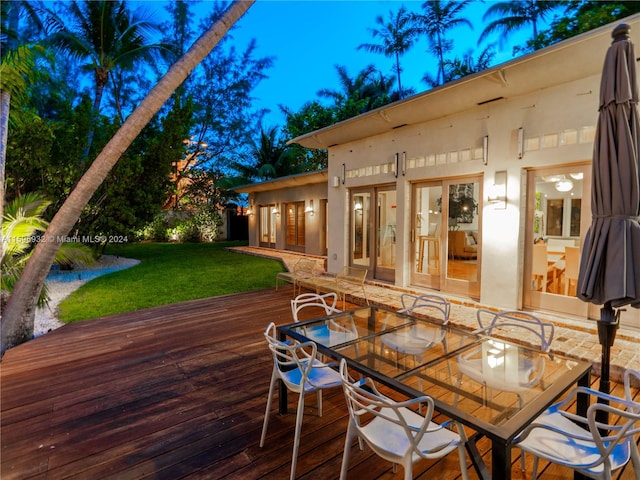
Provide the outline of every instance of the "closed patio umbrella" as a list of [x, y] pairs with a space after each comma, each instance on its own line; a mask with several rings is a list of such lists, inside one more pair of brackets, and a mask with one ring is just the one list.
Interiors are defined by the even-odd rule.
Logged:
[[602, 365], [599, 390], [609, 393], [610, 389], [609, 379], [610, 349], [613, 345], [621, 311], [614, 309], [628, 305], [640, 309], [640, 190], [639, 153], [640, 127], [637, 107], [638, 99], [638, 87], [635, 64], [634, 46], [629, 39], [630, 26], [621, 23], [612, 32], [613, 41], [606, 54], [601, 80], [599, 113], [593, 153], [591, 206], [593, 218], [583, 248], [576, 295], [582, 300], [603, 306], [598, 324], [599, 341], [602, 345]]

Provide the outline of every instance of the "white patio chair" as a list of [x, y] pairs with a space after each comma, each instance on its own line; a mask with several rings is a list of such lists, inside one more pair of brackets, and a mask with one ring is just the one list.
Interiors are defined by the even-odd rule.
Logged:
[[[549, 352], [555, 329], [553, 324], [542, 321], [535, 316], [525, 312], [515, 311], [496, 312], [479, 308], [477, 315], [479, 327], [473, 333], [481, 333], [494, 338], [495, 355], [507, 355], [506, 351], [509, 346], [500, 340], [523, 344]], [[458, 387], [460, 387], [462, 375], [466, 375], [489, 388], [497, 388], [518, 394], [521, 407], [524, 402], [521, 394], [538, 383], [544, 371], [544, 357], [536, 361], [523, 359], [518, 363], [516, 372], [508, 372], [507, 376], [499, 375], [492, 375], [491, 361], [487, 352], [479, 348], [459, 355], [457, 359], [458, 365]]]
[[[463, 479], [468, 480], [465, 450], [466, 438], [463, 427], [454, 421], [440, 425], [431, 421], [434, 405], [432, 397], [424, 396], [398, 403], [380, 393], [371, 379], [367, 378], [355, 381], [349, 375], [346, 362], [343, 358], [340, 364], [340, 372], [350, 417], [345, 442], [340, 479], [345, 480], [347, 476], [351, 446], [355, 437], [365, 442], [377, 455], [394, 464], [394, 471], [397, 464], [402, 464], [404, 471], [404, 480], [413, 479], [413, 464], [422, 459], [439, 459], [457, 449]], [[427, 405], [425, 415], [421, 415], [410, 409], [421, 404]], [[457, 432], [447, 429], [448, 424], [455, 425]]]
[[318, 414], [322, 417], [322, 404], [321, 391], [325, 388], [338, 387], [341, 383], [341, 378], [338, 372], [316, 359], [317, 348], [314, 342], [297, 343], [283, 342], [276, 339], [276, 325], [272, 322], [267, 327], [264, 334], [273, 357], [274, 364], [270, 384], [268, 397], [260, 443], [260, 447], [264, 446], [273, 395], [276, 388], [277, 380], [281, 380], [288, 390], [299, 394], [296, 416], [296, 420], [290, 479], [294, 480], [295, 476], [301, 429], [304, 410], [304, 399], [306, 393], [318, 392]]
[[[631, 388], [627, 388], [627, 398], [623, 399], [583, 387], [578, 387], [564, 400], [546, 410], [514, 440], [514, 445], [534, 455], [532, 479], [536, 480], [539, 458], [570, 468], [590, 478], [601, 480], [611, 480], [613, 472], [623, 468], [631, 459], [636, 480], [640, 480], [640, 457], [635, 436], [640, 433], [640, 403], [629, 400]], [[591, 399], [605, 401], [609, 404], [596, 402], [588, 408], [585, 418], [564, 409], [571, 404], [578, 393], [588, 394]], [[640, 373], [627, 370], [625, 377], [626, 388], [631, 374], [640, 379]], [[601, 423], [599, 412], [606, 412], [609, 417], [608, 423]]]
[[[322, 324], [309, 327], [304, 330], [305, 336], [325, 346], [330, 346], [354, 340], [358, 337], [358, 332], [353, 319], [352, 315], [345, 315], [339, 319], [329, 319]], [[304, 293], [291, 300], [292, 317], [296, 323], [302, 320], [330, 315], [341, 312], [336, 306], [338, 299], [338, 295], [334, 292], [324, 294], [312, 293]], [[301, 315], [304, 310], [306, 312]]]
[[[511, 346], [500, 340], [526, 344], [545, 352], [549, 352], [555, 329], [553, 324], [544, 322], [529, 313], [517, 311], [496, 312], [479, 308], [477, 314], [479, 328], [475, 331], [495, 338], [491, 344], [460, 354], [457, 358], [458, 369], [457, 390], [453, 401], [456, 406], [463, 375], [465, 375], [482, 385], [485, 404], [487, 397], [487, 389], [490, 393], [494, 388], [513, 393], [517, 395], [520, 408], [524, 405], [524, 394], [539, 383], [544, 373], [546, 362], [544, 356], [533, 359], [517, 359], [517, 365], [509, 360], [509, 356], [517, 353]], [[523, 450], [521, 459], [522, 469], [525, 464], [525, 455]]]
[[[421, 363], [423, 353], [437, 345], [444, 342], [445, 336], [445, 329], [430, 326], [421, 323], [417, 323], [406, 329], [389, 332], [381, 337], [381, 349], [387, 348], [395, 352], [397, 366], [399, 354], [414, 356]], [[447, 300], [437, 295], [417, 295], [405, 293], [401, 297], [403, 308], [397, 312], [411, 315], [426, 315], [433, 319], [437, 319], [444, 325], [448, 324], [451, 306]], [[382, 326], [383, 331], [388, 328], [385, 321]], [[445, 354], [448, 348], [444, 343]]]

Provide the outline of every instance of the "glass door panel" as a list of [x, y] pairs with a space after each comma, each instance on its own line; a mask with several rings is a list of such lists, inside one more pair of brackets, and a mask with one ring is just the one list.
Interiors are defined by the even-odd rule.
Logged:
[[436, 289], [440, 289], [440, 277], [442, 269], [442, 260], [443, 232], [447, 231], [446, 225], [443, 229], [443, 220], [441, 200], [442, 196], [442, 185], [438, 183], [415, 185], [413, 190], [412, 213], [413, 224], [411, 237], [413, 241], [412, 250], [413, 257], [412, 266], [412, 283], [418, 285]]
[[524, 302], [526, 307], [586, 315], [588, 310], [588, 304], [576, 298], [577, 275], [581, 253], [581, 246], [591, 220], [589, 202], [581, 200], [589, 197], [590, 181], [590, 167], [586, 165], [578, 165], [553, 168], [528, 172], [528, 194], [525, 263]]
[[264, 206], [260, 206], [259, 212], [260, 218], [259, 217], [260, 227], [260, 245], [266, 247], [275, 248], [276, 238], [276, 224], [277, 210], [275, 205], [266, 205]]
[[367, 192], [353, 193], [351, 205], [352, 219], [351, 225], [352, 227], [351, 235], [352, 243], [352, 264], [359, 265], [370, 268], [370, 244], [371, 232], [370, 209], [370, 203], [371, 195]]
[[376, 198], [376, 221], [378, 236], [376, 250], [376, 259], [374, 277], [377, 279], [391, 281], [395, 280], [396, 250], [396, 215], [397, 207], [395, 190], [378, 190]]
[[443, 182], [443, 192], [447, 192], [446, 197], [442, 197], [441, 203], [445, 204], [443, 210], [447, 219], [447, 251], [446, 273], [444, 280], [446, 290], [467, 295], [473, 297], [479, 297], [480, 290], [479, 267], [479, 261], [481, 250], [481, 219], [479, 205], [481, 197], [481, 183], [479, 177], [460, 180]]

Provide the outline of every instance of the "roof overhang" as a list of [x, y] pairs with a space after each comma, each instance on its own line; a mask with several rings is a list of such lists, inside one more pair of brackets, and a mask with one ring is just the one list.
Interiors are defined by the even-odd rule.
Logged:
[[614, 23], [607, 25], [480, 72], [332, 125], [292, 139], [288, 143], [296, 143], [308, 148], [325, 149], [370, 137], [407, 126], [447, 117], [485, 104], [519, 96], [561, 84], [599, 74], [603, 65], [605, 54], [612, 41], [611, 34], [615, 25], [625, 23], [630, 24], [632, 41], [637, 45], [640, 38], [640, 13]]
[[233, 189], [235, 191], [239, 193], [248, 193], [269, 191], [314, 184], [328, 183], [328, 173], [326, 169], [318, 171], [282, 177], [267, 181], [258, 183], [240, 186]]

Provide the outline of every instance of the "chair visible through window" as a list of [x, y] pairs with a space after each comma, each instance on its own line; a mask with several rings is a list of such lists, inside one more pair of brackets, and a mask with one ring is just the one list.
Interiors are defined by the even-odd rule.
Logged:
[[[342, 359], [340, 365], [340, 372], [349, 414], [349, 419], [340, 476], [340, 480], [346, 480], [348, 471], [351, 448], [356, 437], [363, 441], [380, 457], [395, 464], [401, 464], [404, 470], [404, 480], [413, 479], [413, 464], [422, 459], [440, 459], [457, 449], [463, 479], [468, 480], [465, 450], [466, 437], [462, 426], [456, 422], [446, 422], [440, 425], [431, 421], [434, 410], [434, 403], [432, 397], [424, 396], [401, 402], [397, 402], [379, 392], [371, 378], [355, 380], [349, 376], [346, 360]], [[424, 415], [419, 414], [412, 409], [422, 404], [427, 407]], [[453, 426], [455, 431], [446, 427]]]
[[315, 342], [295, 343], [278, 341], [276, 337], [276, 325], [272, 322], [267, 327], [264, 334], [273, 357], [274, 364], [271, 378], [260, 443], [260, 447], [264, 446], [272, 401], [278, 378], [282, 381], [288, 390], [299, 394], [296, 417], [290, 479], [294, 479], [295, 475], [304, 408], [305, 393], [317, 392], [318, 398], [318, 414], [322, 417], [322, 402], [321, 393], [322, 389], [341, 386], [341, 378], [338, 372], [316, 359], [317, 349]]

